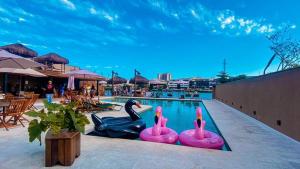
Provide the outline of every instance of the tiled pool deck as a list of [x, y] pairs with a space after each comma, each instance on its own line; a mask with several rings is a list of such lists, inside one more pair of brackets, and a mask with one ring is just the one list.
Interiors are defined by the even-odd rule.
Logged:
[[[223, 104], [215, 100], [207, 101], [202, 101], [213, 118], [232, 150], [231, 152], [214, 150], [200, 149], [181, 146], [162, 144], [120, 139], [114, 139], [95, 137], [84, 135], [82, 137], [81, 155], [75, 162], [71, 168], [94, 168], [113, 169], [117, 168], [134, 169], [147, 168], [151, 169], [155, 168], [170, 169], [214, 169], [235, 168], [267, 169], [280, 168], [278, 169], [300, 168], [300, 143], [287, 137], [276, 131], [230, 107]], [[40, 147], [38, 143], [28, 143], [27, 128], [19, 127], [12, 129], [8, 132], [0, 128], [0, 169], [22, 168], [27, 169], [43, 168], [44, 162], [44, 145]], [[101, 116], [120, 116], [127, 115], [123, 112], [109, 112], [101, 113]], [[87, 130], [91, 130], [92, 125], [88, 125]], [[52, 168], [64, 168], [66, 167], [56, 166]], [[143, 111], [150, 107], [144, 106]]]

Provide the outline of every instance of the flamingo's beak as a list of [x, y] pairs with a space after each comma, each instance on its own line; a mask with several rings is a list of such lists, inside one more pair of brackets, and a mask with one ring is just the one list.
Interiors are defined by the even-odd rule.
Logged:
[[140, 103], [139, 102], [135, 102], [137, 103], [135, 104], [138, 108], [142, 108]]

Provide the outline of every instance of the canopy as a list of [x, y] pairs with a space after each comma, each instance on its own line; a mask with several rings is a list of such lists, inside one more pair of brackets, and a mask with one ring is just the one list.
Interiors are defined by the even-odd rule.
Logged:
[[25, 69], [8, 68], [0, 68], [0, 72], [3, 73], [10, 73], [15, 74], [26, 75], [36, 77], [44, 77], [47, 76], [35, 70], [29, 68]]
[[17, 55], [15, 55], [3, 50], [0, 50], [0, 67], [3, 68], [10, 68], [23, 69], [30, 68], [43, 67], [45, 66], [41, 64], [34, 61], [30, 59], [24, 58]]
[[136, 84], [148, 84], [149, 82], [150, 81], [146, 78], [140, 75], [137, 75], [135, 79], [135, 81], [133, 77], [130, 81], [130, 83], [135, 83], [136, 81]]
[[47, 63], [60, 64], [68, 64], [69, 62], [69, 60], [55, 53], [49, 53], [47, 54], [42, 56], [36, 57], [33, 59], [37, 62], [45, 64]]
[[13, 54], [15, 54], [26, 58], [30, 58], [37, 57], [37, 52], [33, 51], [35, 50], [30, 49], [23, 45], [18, 43], [14, 44], [12, 44], [0, 47], [0, 49], [3, 49]]
[[73, 71], [67, 72], [64, 74], [71, 76], [73, 76], [78, 79], [93, 80], [104, 80], [105, 78], [95, 73], [91, 72], [87, 70], [75, 70]]
[[[127, 83], [127, 79], [123, 78], [119, 76], [114, 76], [114, 80], [113, 78], [114, 84], [123, 84]], [[112, 84], [112, 79], [109, 79], [108, 82], [110, 84]]]

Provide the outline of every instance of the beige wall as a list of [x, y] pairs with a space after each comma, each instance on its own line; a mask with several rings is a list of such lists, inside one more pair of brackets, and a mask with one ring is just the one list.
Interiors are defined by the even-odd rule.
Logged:
[[299, 141], [300, 141], [300, 68], [274, 73], [257, 77], [239, 81], [224, 84], [216, 86], [215, 93], [215, 98], [237, 109], [279, 131]]

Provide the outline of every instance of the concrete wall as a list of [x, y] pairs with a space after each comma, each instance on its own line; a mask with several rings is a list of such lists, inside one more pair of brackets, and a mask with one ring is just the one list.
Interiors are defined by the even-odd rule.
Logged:
[[219, 100], [226, 104], [231, 106], [283, 133], [299, 141], [300, 141], [300, 68], [299, 68], [289, 70], [270, 74], [248, 79], [217, 85], [215, 89], [215, 99]]

